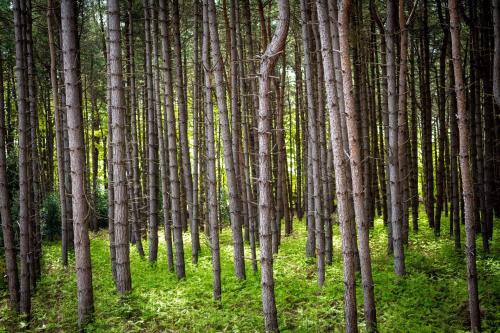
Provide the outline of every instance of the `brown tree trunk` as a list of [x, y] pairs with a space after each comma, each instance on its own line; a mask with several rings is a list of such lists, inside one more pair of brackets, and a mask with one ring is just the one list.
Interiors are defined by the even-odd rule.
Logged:
[[388, 0], [387, 5], [386, 52], [387, 63], [388, 101], [389, 123], [389, 154], [388, 158], [389, 162], [389, 173], [391, 197], [391, 207], [392, 211], [391, 216], [392, 231], [394, 252], [394, 265], [395, 273], [400, 276], [404, 275], [405, 271], [404, 260], [404, 252], [402, 234], [402, 230], [400, 184], [398, 161], [398, 116], [397, 101], [396, 70], [395, 61], [396, 55], [395, 44], [395, 36], [397, 24], [396, 16], [397, 5], [395, 0]]
[[210, 243], [214, 278], [213, 283], [213, 295], [215, 300], [221, 300], [221, 275], [220, 258], [219, 241], [217, 197], [216, 171], [214, 129], [214, 117], [212, 99], [211, 66], [209, 58], [209, 46], [210, 38], [209, 17], [209, 0], [203, 0], [203, 31], [202, 58], [204, 70], [205, 85], [204, 89], [205, 93], [205, 134], [207, 169], [207, 198], [208, 218], [210, 226]]
[[118, 0], [107, 0], [107, 28], [109, 55], [108, 54], [109, 81], [108, 90], [110, 90], [110, 110], [112, 114], [112, 125], [111, 129], [113, 138], [112, 146], [113, 148], [114, 216], [114, 224], [116, 259], [116, 286], [120, 294], [125, 294], [131, 290], [131, 278], [129, 252], [128, 197], [126, 170], [126, 148], [125, 144], [126, 130], [126, 110], [122, 69], [120, 30], [120, 12]]
[[140, 192], [139, 169], [139, 159], [137, 139], [137, 115], [135, 67], [135, 53], [133, 29], [132, 4], [132, 0], [129, 0], [128, 5], [128, 25], [129, 30], [127, 33], [129, 50], [128, 48], [129, 61], [128, 65], [130, 69], [129, 78], [130, 117], [131, 157], [132, 170], [131, 174], [132, 180], [132, 192], [133, 196], [132, 200], [133, 220], [136, 222], [132, 222], [133, 234], [138, 252], [141, 258], [144, 257], [144, 251], [142, 243], [140, 227]]
[[270, 77], [280, 54], [283, 50], [288, 32], [290, 12], [289, 4], [287, 0], [279, 0], [278, 5], [279, 11], [275, 33], [260, 60], [259, 93], [258, 126], [259, 167], [258, 194], [258, 205], [260, 228], [259, 232], [261, 255], [261, 265], [262, 269], [261, 276], [262, 297], [265, 329], [268, 332], [277, 332], [278, 328], [277, 313], [274, 292], [273, 263], [271, 233], [271, 225], [272, 221], [271, 208], [272, 203], [271, 182], [270, 144], [271, 122], [271, 114], [269, 106], [269, 95]]
[[24, 17], [25, 5], [23, 1], [17, 0], [13, 3], [16, 48], [16, 70], [17, 92], [18, 123], [19, 133], [19, 196], [20, 262], [20, 313], [29, 319], [31, 310], [31, 304], [29, 258], [30, 249], [29, 228], [30, 228], [29, 207], [28, 159], [28, 144], [27, 111], [28, 113], [26, 74], [25, 43], [24, 31], [25, 27]]
[[218, 33], [214, 0], [209, 0], [208, 7], [210, 34], [211, 59], [214, 67], [215, 89], [219, 113], [219, 121], [224, 153], [224, 160], [229, 193], [229, 200], [231, 224], [233, 235], [234, 261], [235, 274], [240, 279], [245, 279], [244, 251], [241, 224], [240, 208], [241, 208], [235, 171], [235, 165], [233, 157], [231, 133], [229, 127], [229, 123], [227, 107], [223, 62], [221, 54]]
[[9, 294], [9, 304], [11, 309], [16, 312], [19, 311], [19, 286], [16, 251], [13, 227], [9, 208], [10, 208], [9, 196], [7, 187], [6, 164], [6, 153], [5, 140], [6, 136], [5, 125], [4, 96], [3, 60], [3, 59], [0, 55], [0, 216], [2, 224], [2, 232], [5, 255], [5, 261]]
[[64, 64], [64, 75], [67, 111], [69, 146], [71, 169], [73, 216], [73, 228], [75, 245], [75, 260], [77, 276], [77, 285], [79, 324], [81, 328], [91, 320], [93, 312], [93, 301], [92, 274], [90, 252], [90, 244], [86, 219], [88, 212], [87, 200], [84, 181], [85, 149], [83, 137], [81, 101], [81, 90], [76, 63], [76, 45], [77, 31], [75, 2], [68, 0], [62, 0], [61, 5], [62, 31], [62, 45]]
[[[179, 5], [178, 0], [173, 0], [173, 41], [175, 57], [174, 58], [174, 65], [176, 69], [176, 93], [179, 113], [179, 141], [181, 148], [182, 173], [184, 181], [184, 191], [187, 202], [189, 214], [189, 218], [193, 217], [192, 210], [193, 186], [189, 148], [189, 140], [187, 132], [187, 110], [186, 99], [184, 91], [185, 84], [184, 79], [184, 70], [182, 65], [181, 46], [180, 26]], [[185, 211], [187, 207], [184, 206], [180, 208]]]
[[[365, 316], [368, 330], [372, 331], [376, 330], [376, 315], [373, 283], [371, 269], [371, 258], [370, 253], [367, 215], [363, 178], [363, 166], [361, 158], [361, 153], [359, 129], [359, 114], [356, 113], [354, 103], [352, 76], [351, 63], [349, 55], [349, 18], [351, 5], [349, 0], [343, 0], [339, 16], [339, 35], [344, 101], [344, 109], [346, 113], [346, 122], [349, 140], [350, 162], [352, 173], [352, 185], [354, 201], [355, 219], [358, 229], [360, 260], [364, 297], [364, 302]], [[357, 331], [357, 326], [355, 309], [353, 315], [352, 311], [346, 311], [346, 331]], [[347, 282], [346, 289], [345, 295], [347, 295]], [[333, 83], [333, 76], [331, 80]]]
[[480, 322], [476, 261], [475, 229], [474, 216], [474, 190], [470, 166], [470, 158], [469, 154], [470, 138], [466, 108], [465, 88], [464, 88], [462, 68], [460, 52], [460, 44], [459, 19], [456, 0], [449, 0], [450, 23], [450, 27], [452, 47], [452, 54], [457, 104], [457, 114], [459, 134], [459, 144], [460, 164], [463, 195], [465, 207], [465, 214], [466, 244], [465, 251], [467, 266], [468, 294], [469, 294], [469, 309], [471, 328], [472, 333], [481, 331]]

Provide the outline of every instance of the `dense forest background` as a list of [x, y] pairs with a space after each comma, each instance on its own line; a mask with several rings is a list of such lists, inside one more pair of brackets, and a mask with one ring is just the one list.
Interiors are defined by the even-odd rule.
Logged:
[[497, 231], [500, 202], [500, 6], [499, 0], [295, 0], [126, 0], [0, 0], [0, 266], [0, 331], [108, 331], [112, 332], [279, 331], [401, 331], [416, 332], [495, 331], [500, 325], [500, 251]]

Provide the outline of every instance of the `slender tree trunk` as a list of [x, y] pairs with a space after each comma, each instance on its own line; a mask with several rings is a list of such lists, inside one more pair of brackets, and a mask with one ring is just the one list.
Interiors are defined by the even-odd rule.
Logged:
[[[165, 0], [161, 0], [159, 4], [159, 18], [161, 39], [162, 43], [163, 73], [165, 84], [165, 125], [167, 137], [168, 161], [169, 165], [168, 173], [170, 181], [170, 204], [172, 223], [174, 231], [173, 236], [175, 245], [176, 263], [176, 270], [177, 276], [180, 280], [185, 277], [184, 253], [182, 234], [182, 225], [180, 217], [180, 185], [178, 175], [177, 152], [175, 117], [173, 106], [173, 84], [171, 68], [170, 47], [167, 18], [168, 8]], [[166, 233], [170, 239], [170, 230], [171, 226], [169, 220], [165, 223]], [[172, 247], [171, 240], [167, 238], [167, 252], [172, 253]]]
[[[354, 202], [355, 218], [358, 229], [361, 271], [364, 296], [364, 308], [368, 331], [376, 331], [376, 315], [373, 283], [371, 269], [371, 257], [370, 255], [367, 213], [365, 205], [365, 195], [363, 187], [363, 168], [361, 157], [360, 137], [358, 128], [359, 124], [359, 115], [355, 113], [352, 81], [351, 64], [349, 56], [349, 45], [348, 36], [349, 28], [350, 0], [343, 0], [339, 16], [339, 34], [340, 50], [343, 84], [344, 100], [349, 141], [350, 161], [352, 173], [352, 183]], [[357, 330], [356, 315], [351, 313], [352, 319], [348, 321], [347, 312], [346, 310], [346, 331], [353, 331]]]
[[193, 122], [193, 206], [191, 220], [192, 263], [197, 265], [200, 248], [199, 229], [199, 168], [199, 116], [200, 112], [199, 108], [201, 80], [201, 71], [199, 55], [200, 35], [200, 23], [199, 14], [200, 4], [199, 0], [194, 0], [194, 18], [195, 22], [194, 31], [194, 66], [195, 78], [193, 84], [193, 100], [192, 104]]
[[55, 119], [54, 118], [56, 137], [56, 147], [58, 178], [58, 184], [61, 218], [61, 259], [64, 266], [67, 266], [68, 260], [68, 233], [67, 229], [68, 221], [66, 203], [65, 179], [64, 150], [64, 143], [62, 118], [58, 91], [57, 72], [57, 59], [54, 34], [55, 27], [54, 20], [56, 19], [55, 10], [55, 5], [52, 0], [48, 0], [47, 21], [49, 43], [51, 67], [50, 68], [50, 75], [52, 94], [52, 101]]
[[126, 171], [126, 148], [125, 144], [126, 128], [126, 109], [124, 91], [122, 68], [120, 32], [120, 12], [118, 0], [107, 0], [107, 15], [108, 43], [109, 53], [108, 60], [109, 74], [110, 106], [110, 110], [112, 114], [113, 152], [114, 221], [116, 260], [116, 286], [120, 294], [125, 294], [131, 290], [131, 277], [130, 268], [129, 249], [128, 200], [128, 195]]
[[[317, 121], [316, 117], [314, 96], [313, 67], [312, 61], [309, 53], [312, 48], [310, 37], [311, 34], [307, 31], [309, 19], [307, 4], [301, 2], [302, 33], [304, 46], [304, 59], [305, 75], [307, 98], [309, 143], [310, 153], [308, 157], [311, 166], [308, 171], [312, 180], [311, 186], [308, 186], [308, 191], [312, 197], [308, 210], [314, 216], [311, 216], [311, 224], [307, 226], [312, 234], [315, 229], [315, 237], [318, 277], [318, 285], [322, 287], [324, 282], [325, 266], [325, 262], [324, 251], [318, 251], [321, 247], [324, 250], [324, 239], [322, 243], [321, 235], [323, 228], [322, 214], [323, 210], [321, 198], [320, 169], [320, 155], [318, 147]], [[308, 237], [313, 245], [312, 237]]]
[[4, 96], [3, 60], [3, 59], [0, 55], [0, 216], [2, 224], [2, 232], [5, 255], [5, 261], [9, 294], [9, 305], [15, 312], [19, 311], [19, 286], [16, 251], [13, 227], [10, 212], [10, 201], [7, 187], [6, 164], [6, 151], [5, 140], [6, 136], [5, 125]]
[[401, 276], [405, 274], [403, 241], [402, 236], [401, 202], [399, 178], [398, 155], [398, 118], [396, 77], [395, 54], [395, 36], [397, 23], [396, 19], [397, 9], [395, 0], [387, 0], [387, 20], [386, 43], [387, 47], [386, 52], [387, 63], [388, 101], [389, 123], [389, 174], [390, 182], [392, 218], [391, 220], [393, 237], [394, 257], [394, 268], [397, 275]]
[[233, 159], [232, 142], [228, 116], [223, 63], [220, 48], [214, 0], [209, 0], [208, 7], [211, 55], [212, 61], [214, 67], [215, 89], [219, 113], [219, 121], [224, 153], [224, 159], [229, 196], [229, 200], [231, 223], [233, 235], [234, 257], [235, 262], [234, 265], [236, 276], [240, 279], [245, 279], [244, 251], [241, 224], [240, 206], [240, 201], [235, 170], [235, 162]]
[[158, 249], [158, 213], [157, 174], [157, 169], [156, 164], [157, 156], [157, 139], [155, 135], [155, 123], [156, 119], [155, 110], [155, 102], [153, 84], [152, 61], [152, 38], [156, 37], [151, 35], [151, 25], [154, 24], [150, 15], [150, 8], [153, 4], [148, 0], [144, 0], [145, 29], [146, 73], [147, 114], [148, 132], [147, 142], [148, 150], [148, 173], [147, 184], [149, 195], [148, 202], [149, 210], [148, 215], [149, 219], [148, 223], [149, 239], [149, 262], [156, 262]]
[[[160, 90], [160, 69], [158, 59], [158, 41], [156, 37], [153, 43], [153, 60], [155, 67], [155, 84], [154, 86], [156, 99], [156, 123], [158, 131], [158, 137], [160, 161], [160, 171], [162, 195], [161, 197], [162, 201], [163, 221], [165, 228], [165, 242], [167, 249], [167, 262], [169, 271], [174, 271], [174, 259], [172, 247], [172, 232], [170, 222], [170, 207], [169, 182], [168, 178], [169, 174], [168, 163], [168, 156], [167, 152], [168, 146], [168, 140], [166, 140], [167, 135], [165, 134], [162, 121], [160, 99], [161, 101]], [[160, 26], [160, 37], [163, 42], [164, 33], [167, 29], [167, 23], [165, 18], [166, 4], [162, 1], [159, 8], [158, 19]], [[155, 25], [153, 28], [154, 34], [152, 35], [157, 35], [157, 29]], [[172, 79], [167, 77], [168, 73], [165, 73], [165, 81]], [[167, 60], [170, 61], [170, 60], [167, 54]], [[171, 85], [171, 80], [167, 82]], [[170, 71], [170, 65], [167, 65]], [[172, 108], [170, 104], [168, 108]], [[165, 107], [167, 102], [165, 101]]]
[[204, 89], [205, 93], [205, 130], [207, 169], [207, 181], [208, 185], [207, 198], [208, 218], [210, 226], [210, 241], [212, 260], [212, 265], [214, 277], [213, 284], [213, 295], [215, 300], [221, 300], [221, 273], [220, 260], [219, 239], [218, 220], [216, 172], [214, 129], [214, 117], [212, 99], [211, 66], [209, 58], [209, 44], [210, 40], [209, 15], [209, 0], [203, 0], [203, 31], [202, 58], [204, 70], [205, 85]]
[[422, 1], [423, 13], [422, 48], [422, 67], [423, 71], [422, 94], [422, 152], [424, 168], [424, 187], [426, 211], [430, 228], [434, 228], [434, 172], [432, 154], [432, 114], [430, 71], [431, 66], [430, 61], [429, 31], [428, 18], [428, 0]]
[[260, 60], [259, 92], [258, 127], [259, 174], [258, 189], [258, 203], [260, 228], [259, 232], [261, 255], [261, 267], [262, 271], [261, 275], [262, 297], [265, 328], [266, 332], [277, 332], [278, 328], [277, 313], [274, 292], [273, 263], [271, 235], [271, 225], [272, 221], [271, 208], [272, 203], [271, 182], [271, 167], [269, 151], [270, 151], [271, 113], [269, 107], [269, 95], [270, 77], [280, 54], [283, 50], [288, 32], [290, 12], [289, 4], [287, 0], [279, 0], [278, 5], [279, 11], [275, 33]]
[[77, 286], [78, 304], [79, 324], [82, 328], [92, 318], [93, 308], [92, 274], [90, 252], [90, 244], [86, 219], [88, 212], [87, 200], [84, 183], [85, 149], [83, 137], [81, 101], [81, 91], [76, 64], [76, 43], [77, 31], [75, 2], [68, 0], [62, 0], [61, 5], [63, 57], [64, 61], [64, 74], [66, 98], [68, 125], [69, 149], [72, 175], [71, 179], [72, 183], [73, 226], [75, 245], [75, 259], [77, 275]]
[[130, 110], [131, 143], [132, 185], [132, 192], [133, 196], [132, 201], [133, 219], [135, 222], [135, 226], [133, 225], [133, 234], [138, 252], [141, 258], [144, 257], [144, 251], [142, 243], [140, 228], [140, 199], [139, 164], [139, 159], [137, 139], [137, 111], [136, 92], [135, 59], [135, 49], [134, 44], [132, 8], [133, 1], [129, 0], [128, 5], [128, 18], [129, 30], [127, 35], [128, 39], [129, 66], [130, 70], [129, 76], [130, 104], [129, 106]]
[[500, 108], [500, 3], [496, 0], [492, 0], [493, 15], [494, 35], [494, 53], [493, 76], [493, 92], [496, 105]]
[[15, 0], [13, 4], [16, 47], [16, 70], [17, 92], [17, 105], [18, 115], [19, 139], [18, 143], [19, 147], [19, 225], [20, 233], [19, 237], [20, 241], [20, 313], [29, 319], [31, 311], [29, 257], [30, 250], [29, 229], [30, 220], [28, 198], [29, 194], [28, 173], [28, 147], [27, 118], [28, 105], [27, 100], [26, 70], [25, 47], [25, 41], [24, 32], [25, 28], [24, 17], [24, 2], [19, 0]]
[[471, 328], [472, 333], [481, 331], [480, 320], [476, 259], [474, 211], [474, 190], [469, 162], [470, 158], [469, 154], [470, 138], [466, 108], [465, 90], [464, 86], [460, 50], [460, 44], [459, 19], [456, 0], [448, 0], [450, 16], [450, 27], [452, 47], [452, 54], [457, 104], [457, 114], [459, 134], [459, 142], [460, 164], [465, 213], [466, 245], [465, 250], [467, 266], [467, 274], [469, 298], [469, 308]]
[[[189, 140], [187, 130], [187, 110], [186, 99], [184, 91], [185, 86], [184, 77], [184, 70], [182, 64], [180, 26], [179, 5], [178, 0], [173, 0], [173, 41], [175, 57], [174, 58], [174, 65], [176, 69], [176, 93], [179, 113], [179, 141], [181, 148], [182, 171], [184, 182], [184, 192], [186, 196], [189, 213], [189, 218], [193, 217], [192, 210], [193, 186], [189, 148]], [[185, 205], [180, 209], [186, 210]]]

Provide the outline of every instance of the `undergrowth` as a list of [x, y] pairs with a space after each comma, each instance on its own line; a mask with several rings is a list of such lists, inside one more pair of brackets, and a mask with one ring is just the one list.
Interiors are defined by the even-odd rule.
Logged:
[[[158, 262], [154, 266], [139, 257], [134, 247], [130, 249], [133, 291], [122, 299], [116, 293], [112, 280], [107, 237], [104, 232], [91, 235], [91, 242], [95, 313], [94, 321], [87, 328], [87, 332], [258, 332], [263, 330], [261, 307], [260, 276], [252, 273], [250, 259], [246, 260], [247, 280], [238, 281], [233, 275], [231, 234], [227, 228], [221, 233], [222, 302], [212, 300], [212, 270], [207, 237], [202, 236], [202, 252], [197, 265], [191, 264], [190, 238], [188, 234], [184, 235], [187, 279], [180, 281], [167, 268], [164, 242], [160, 243]], [[463, 251], [455, 251], [452, 238], [446, 235], [436, 238], [421, 218], [421, 230], [416, 234], [410, 232], [410, 242], [405, 252], [407, 274], [402, 280], [393, 273], [392, 257], [386, 254], [386, 232], [381, 220], [377, 220], [371, 235], [371, 243], [379, 332], [462, 332], [468, 330], [467, 289]], [[305, 257], [306, 230], [303, 222], [295, 221], [293, 235], [282, 238], [282, 244], [274, 263], [275, 290], [281, 332], [343, 332], [343, 279], [338, 225], [334, 227], [334, 264], [327, 267], [325, 287], [317, 288], [315, 261]], [[72, 257], [69, 268], [62, 267], [60, 260], [60, 243], [52, 242], [43, 245], [43, 273], [32, 302], [33, 316], [29, 330], [33, 332], [77, 332], [76, 281]], [[478, 243], [479, 292], [484, 331], [495, 332], [500, 326], [500, 254], [496, 232], [490, 254], [483, 254]], [[8, 309], [5, 283], [0, 281], [0, 331], [16, 332], [26, 328], [26, 323], [19, 321]], [[358, 317], [360, 330], [364, 330], [362, 298], [359, 274], [357, 280]], [[246, 247], [246, 257], [250, 258], [250, 250]]]

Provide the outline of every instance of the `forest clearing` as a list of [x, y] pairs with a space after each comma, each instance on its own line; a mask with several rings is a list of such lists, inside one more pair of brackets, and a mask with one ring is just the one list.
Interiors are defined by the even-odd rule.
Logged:
[[497, 332], [500, 328], [500, 250], [498, 240], [500, 209], [500, 0], [0, 0], [0, 332], [289, 332]]

